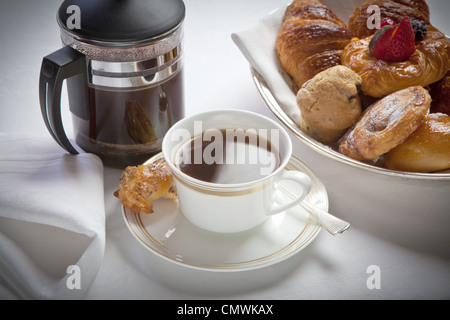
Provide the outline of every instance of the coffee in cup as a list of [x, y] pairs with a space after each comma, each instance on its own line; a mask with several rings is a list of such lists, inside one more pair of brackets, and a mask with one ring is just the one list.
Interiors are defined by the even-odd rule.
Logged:
[[[180, 120], [169, 130], [163, 140], [162, 149], [165, 160], [172, 171], [177, 190], [180, 209], [184, 216], [196, 226], [213, 232], [230, 233], [248, 230], [262, 223], [269, 216], [280, 213], [292, 208], [301, 202], [310, 191], [312, 184], [311, 179], [303, 172], [284, 170], [292, 154], [292, 143], [288, 134], [277, 122], [255, 113], [238, 110], [219, 110], [202, 113]], [[286, 180], [294, 182], [295, 187], [293, 191], [298, 197], [294, 200], [281, 204], [274, 203], [277, 191], [277, 184]]]
[[[258, 180], [270, 174], [278, 168], [280, 164], [280, 159], [278, 151], [267, 138], [267, 134], [258, 134], [255, 130], [231, 129], [210, 129], [186, 142], [180, 147], [176, 155], [175, 164], [182, 172], [193, 178], [212, 183], [225, 184], [234, 184]], [[264, 133], [268, 131], [264, 129]]]

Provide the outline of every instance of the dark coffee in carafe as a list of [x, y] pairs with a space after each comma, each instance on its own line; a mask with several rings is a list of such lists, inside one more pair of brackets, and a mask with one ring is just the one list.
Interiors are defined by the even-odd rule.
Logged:
[[163, 137], [172, 124], [184, 117], [183, 90], [183, 30], [182, 26], [185, 14], [185, 7], [182, 0], [142, 0], [138, 1], [84, 0], [64, 0], [58, 11], [57, 18], [64, 47], [43, 58], [39, 83], [40, 106], [43, 118], [48, 129], [54, 140], [73, 155], [79, 152], [66, 135], [61, 118], [61, 92], [63, 81], [67, 84], [70, 111], [73, 115], [75, 142], [85, 151], [97, 154], [103, 161], [105, 165], [121, 168], [142, 163], [155, 154], [160, 152]]
[[126, 89], [120, 89], [88, 85], [89, 99], [91, 107], [89, 121], [75, 116], [73, 121], [76, 133], [76, 143], [85, 150], [99, 155], [106, 165], [117, 167], [128, 165], [144, 163], [151, 155], [161, 151], [161, 142], [166, 132], [170, 127], [184, 116], [183, 81], [183, 74], [181, 70], [180, 72], [167, 81], [159, 85], [140, 88]]

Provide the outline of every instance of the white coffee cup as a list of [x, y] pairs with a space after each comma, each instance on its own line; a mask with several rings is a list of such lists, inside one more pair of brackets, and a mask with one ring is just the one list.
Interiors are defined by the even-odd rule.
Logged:
[[[165, 136], [162, 145], [163, 156], [173, 173], [178, 195], [180, 210], [188, 220], [199, 227], [213, 232], [230, 233], [248, 230], [260, 224], [269, 216], [283, 212], [299, 204], [310, 191], [312, 184], [311, 180], [306, 174], [296, 171], [284, 170], [292, 154], [292, 143], [288, 134], [280, 125], [268, 118], [252, 112], [237, 110], [218, 110], [198, 114], [181, 120], [171, 127]], [[252, 130], [257, 132], [272, 133], [268, 139], [273, 147], [277, 149], [279, 157], [279, 165], [273, 172], [257, 180], [230, 184], [223, 184], [207, 182], [193, 178], [180, 170], [176, 164], [176, 158], [181, 146], [209, 129], [233, 129]], [[274, 204], [274, 198], [277, 191], [276, 184], [284, 180], [294, 181], [297, 187], [295, 191], [298, 195], [296, 199], [281, 205]]]

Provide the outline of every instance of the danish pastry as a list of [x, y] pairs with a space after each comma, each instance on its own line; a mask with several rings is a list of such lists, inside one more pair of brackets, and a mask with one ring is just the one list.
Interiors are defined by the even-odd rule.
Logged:
[[360, 75], [363, 81], [362, 86], [362, 92], [373, 97], [382, 97], [391, 93], [413, 86], [427, 86], [442, 79], [449, 68], [450, 46], [450, 42], [443, 33], [431, 26], [428, 26], [428, 32], [425, 38], [421, 41], [416, 41], [416, 50], [406, 61], [396, 62], [389, 62], [375, 58], [371, 54], [369, 50], [369, 44], [371, 37], [362, 39], [354, 38], [345, 48], [341, 59], [343, 65], [348, 67]]
[[402, 143], [419, 127], [426, 116], [429, 112], [431, 102], [431, 98], [427, 90], [419, 86], [414, 86], [389, 95], [375, 103], [366, 110], [361, 118], [353, 128], [349, 129], [342, 139], [339, 146], [339, 151], [343, 154], [348, 156], [356, 160], [376, 160], [382, 155], [386, 153]]
[[275, 45], [279, 60], [285, 70], [293, 79], [298, 89], [307, 81], [320, 72], [325, 70], [333, 66], [341, 64], [341, 57], [342, 51], [352, 38], [353, 34], [348, 30], [346, 26], [329, 8], [325, 6], [321, 0], [294, 0], [286, 10], [283, 23], [277, 35]]
[[416, 172], [431, 172], [450, 169], [450, 116], [440, 113], [431, 113], [426, 118], [419, 128], [403, 143], [392, 150], [384, 156], [385, 164], [389, 169]]

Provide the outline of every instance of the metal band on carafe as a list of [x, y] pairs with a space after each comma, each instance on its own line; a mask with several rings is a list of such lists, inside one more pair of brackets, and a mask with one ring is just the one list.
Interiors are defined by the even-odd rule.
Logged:
[[102, 86], [116, 88], [126, 88], [147, 86], [159, 84], [168, 80], [178, 73], [182, 67], [182, 46], [181, 44], [169, 52], [154, 58], [148, 60], [135, 62], [108, 62], [96, 60], [89, 60], [88, 69], [89, 67], [89, 84], [97, 86]]
[[62, 28], [61, 33], [63, 44], [68, 45], [85, 55], [88, 63], [88, 79], [89, 85], [116, 88], [130, 88], [157, 85], [170, 79], [181, 70], [183, 62], [182, 56], [183, 52], [183, 47], [182, 43], [183, 35], [182, 23], [181, 23], [173, 29], [155, 39], [148, 39], [137, 42], [123, 43], [114, 43], [93, 41], [88, 39], [82, 39]]

